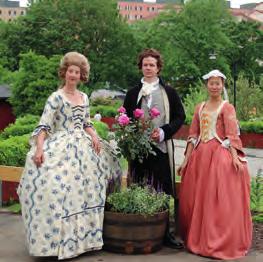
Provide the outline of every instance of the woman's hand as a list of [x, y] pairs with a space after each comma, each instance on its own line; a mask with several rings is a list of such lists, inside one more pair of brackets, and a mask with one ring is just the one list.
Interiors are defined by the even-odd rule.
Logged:
[[40, 167], [44, 161], [44, 154], [43, 149], [37, 148], [35, 153], [33, 157], [33, 160], [37, 167]]
[[235, 168], [235, 169], [237, 172], [243, 170], [243, 166], [241, 161], [240, 161], [238, 157], [233, 157], [233, 164]]
[[97, 154], [99, 154], [101, 149], [101, 144], [97, 136], [95, 135], [93, 135], [92, 138], [92, 146]]
[[239, 160], [237, 151], [234, 147], [230, 146], [230, 154], [231, 152], [234, 167], [237, 172], [242, 170], [243, 168], [242, 162]]
[[188, 160], [186, 157], [183, 162], [179, 167], [177, 170], [178, 175], [181, 176], [182, 174], [182, 172], [185, 168], [187, 166]]

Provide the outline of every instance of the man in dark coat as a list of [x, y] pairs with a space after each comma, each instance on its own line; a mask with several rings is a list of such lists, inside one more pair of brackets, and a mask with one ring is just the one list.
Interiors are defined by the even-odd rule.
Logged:
[[[133, 111], [137, 108], [143, 109], [146, 117], [150, 109], [155, 108], [160, 112], [160, 115], [152, 120], [154, 128], [151, 138], [158, 144], [154, 147], [155, 155], [151, 154], [140, 163], [136, 160], [131, 163], [131, 181], [139, 184], [150, 183], [154, 186], [157, 191], [162, 190], [167, 194], [175, 197], [175, 173], [174, 150], [174, 144], [172, 138], [182, 125], [185, 119], [185, 115], [182, 103], [175, 89], [165, 84], [163, 80], [159, 76], [162, 66], [162, 61], [160, 53], [156, 50], [152, 49], [146, 49], [139, 55], [138, 66], [143, 73], [143, 77], [140, 82], [133, 88], [128, 91], [125, 98], [124, 106], [129, 117], [133, 117]], [[181, 248], [182, 244], [174, 239], [168, 229], [164, 243], [174, 248]]]

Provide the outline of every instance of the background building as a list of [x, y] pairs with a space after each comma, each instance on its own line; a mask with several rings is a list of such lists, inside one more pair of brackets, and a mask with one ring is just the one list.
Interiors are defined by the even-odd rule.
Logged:
[[[151, 19], [158, 15], [160, 12], [164, 11], [167, 6], [168, 5], [172, 6], [175, 10], [179, 12], [183, 8], [184, 0], [124, 0], [122, 1], [118, 1], [118, 9], [120, 14], [130, 23], [134, 22], [138, 20], [144, 20]], [[231, 14], [239, 21], [243, 20], [248, 21], [255, 21], [261, 23], [263, 27], [263, 3], [256, 3], [241, 5], [240, 8], [230, 8], [230, 1], [226, 1], [227, 6], [229, 9]]]
[[257, 22], [261, 24], [260, 28], [263, 29], [263, 2], [261, 3], [256, 4], [251, 4], [241, 5], [240, 8], [241, 9], [235, 8], [230, 9], [231, 14], [239, 21], [252, 21]]
[[17, 18], [18, 16], [25, 15], [26, 11], [26, 8], [24, 7], [20, 7], [19, 1], [12, 1], [4, 0], [0, 0], [0, 20], [7, 21], [12, 21], [12, 20]]
[[121, 16], [125, 18], [130, 23], [140, 20], [150, 19], [156, 16], [161, 12], [164, 11], [166, 6], [169, 5], [174, 6], [175, 10], [179, 11], [182, 9], [182, 5], [184, 1], [180, 0], [158, 0], [154, 1], [140, 0], [124, 0], [122, 1], [118, 1], [118, 9]]

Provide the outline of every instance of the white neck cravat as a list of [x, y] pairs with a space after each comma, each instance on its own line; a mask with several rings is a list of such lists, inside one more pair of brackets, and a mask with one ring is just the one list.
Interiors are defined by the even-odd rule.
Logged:
[[147, 99], [147, 105], [149, 109], [151, 104], [152, 98], [152, 97], [151, 93], [159, 87], [159, 78], [157, 78], [157, 80], [151, 83], [145, 82], [144, 79], [143, 77], [141, 80], [142, 85], [143, 84], [141, 89], [138, 95], [137, 101], [137, 105], [142, 97], [146, 97]]

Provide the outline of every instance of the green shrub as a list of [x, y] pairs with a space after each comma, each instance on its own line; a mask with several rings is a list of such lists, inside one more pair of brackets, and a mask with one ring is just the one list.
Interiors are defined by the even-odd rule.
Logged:
[[190, 87], [189, 92], [186, 96], [184, 100], [184, 107], [186, 114], [186, 118], [185, 123], [187, 124], [191, 124], [194, 113], [195, 106], [203, 101], [207, 100], [207, 92], [204, 84], [200, 81], [197, 86], [193, 87]]
[[[262, 117], [263, 115], [263, 94], [262, 90], [259, 85], [255, 84], [256, 83], [251, 82], [243, 76], [241, 74], [237, 82], [237, 96], [236, 105], [237, 117], [239, 120], [243, 120], [247, 121], [253, 119], [253, 118]], [[233, 94], [230, 94], [230, 101], [233, 102]]]
[[94, 121], [93, 123], [94, 127], [96, 130], [99, 136], [105, 140], [108, 140], [108, 136], [109, 130], [108, 125], [100, 121]]
[[22, 117], [17, 118], [15, 123], [17, 124], [24, 125], [29, 124], [33, 124], [37, 125], [40, 118], [38, 115], [26, 114], [28, 115], [26, 115]]
[[112, 99], [111, 97], [105, 97], [107, 98], [101, 97], [97, 97], [97, 98], [92, 100], [91, 103], [92, 106], [107, 105], [115, 106], [115, 105], [119, 107], [121, 106], [122, 102], [121, 100]]
[[260, 212], [260, 213], [253, 215], [253, 222], [263, 223], [263, 212]]
[[26, 157], [26, 155], [30, 147], [28, 142], [30, 136], [31, 135], [27, 134], [22, 136], [11, 137], [5, 140], [1, 140], [0, 143], [0, 165], [15, 166], [24, 166]]
[[60, 55], [55, 55], [48, 58], [42, 55], [39, 55], [31, 51], [27, 52], [29, 53], [20, 54], [19, 70], [14, 73], [14, 81], [11, 86], [12, 88], [12, 95], [9, 100], [13, 107], [16, 116], [19, 116], [27, 114], [41, 114], [43, 110], [47, 97], [58, 88], [59, 84], [59, 80], [57, 76], [57, 70], [61, 57]]
[[169, 196], [163, 193], [158, 193], [148, 188], [142, 188], [137, 185], [133, 185], [130, 187], [125, 189], [120, 192], [115, 192], [110, 194], [107, 199], [107, 205], [109, 206], [109, 210], [115, 212], [126, 213], [146, 215], [153, 215], [157, 213], [168, 209], [169, 205]]
[[18, 118], [17, 118], [15, 123], [10, 125], [4, 129], [4, 131], [0, 133], [1, 140], [6, 139], [13, 136], [20, 136], [22, 135], [31, 133], [37, 125], [37, 124], [39, 120], [39, 116], [31, 115], [26, 115], [26, 116]]
[[240, 121], [240, 123], [241, 131], [250, 133], [250, 132], [252, 133], [263, 134], [263, 120], [256, 120], [254, 121]]
[[90, 113], [92, 117], [93, 116], [95, 115], [98, 110], [102, 116], [103, 117], [114, 117], [116, 116], [118, 107], [114, 106], [108, 106], [98, 105], [100, 106], [91, 107]]
[[259, 212], [263, 212], [263, 170], [261, 169], [260, 168], [257, 172], [257, 173], [256, 177], [253, 177], [251, 181], [251, 192], [250, 196], [251, 200], [251, 210]]

